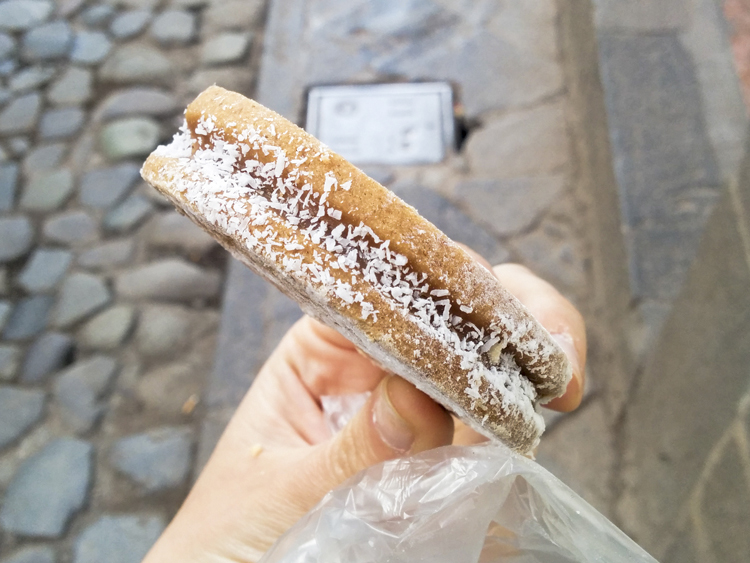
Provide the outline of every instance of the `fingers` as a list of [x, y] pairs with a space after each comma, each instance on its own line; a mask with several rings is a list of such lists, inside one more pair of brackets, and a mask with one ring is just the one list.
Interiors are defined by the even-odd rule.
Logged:
[[585, 377], [586, 347], [586, 334], [584, 321], [578, 310], [550, 284], [535, 275], [526, 267], [515, 264], [504, 264], [493, 268], [495, 274], [506, 289], [519, 299], [537, 319], [551, 334], [566, 354], [573, 368], [573, 377], [564, 396], [552, 401], [545, 406], [558, 411], [567, 412], [576, 409], [582, 400]]
[[311, 472], [308, 481], [314, 483], [321, 496], [361, 470], [378, 463], [403, 455], [414, 454], [451, 443], [453, 436], [453, 420], [445, 410], [408, 382], [396, 376], [388, 376], [383, 380], [365, 406], [339, 434], [326, 444], [319, 445], [311, 452], [308, 467]]

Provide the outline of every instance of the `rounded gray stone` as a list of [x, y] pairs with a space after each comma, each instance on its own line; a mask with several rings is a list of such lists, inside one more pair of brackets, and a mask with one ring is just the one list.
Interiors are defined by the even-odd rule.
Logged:
[[45, 0], [8, 0], [0, 3], [0, 30], [7, 31], [22, 31], [35, 26], [45, 21], [51, 14], [54, 7], [52, 2]]
[[8, 144], [10, 151], [13, 156], [18, 157], [22, 156], [27, 153], [31, 145], [28, 138], [19, 136], [11, 138]]
[[56, 556], [54, 551], [51, 547], [45, 546], [29, 546], [20, 549], [14, 552], [8, 557], [3, 559], [0, 563], [56, 563]]
[[156, 357], [181, 352], [188, 343], [190, 336], [190, 316], [189, 311], [182, 307], [176, 306], [148, 306], [142, 310], [135, 338], [139, 351], [146, 356]]
[[149, 298], [173, 301], [190, 301], [194, 299], [215, 297], [220, 292], [221, 280], [218, 273], [204, 270], [195, 265], [179, 259], [163, 259], [121, 274], [116, 279], [116, 290], [119, 295], [128, 298]]
[[60, 78], [51, 85], [48, 91], [47, 96], [50, 102], [55, 105], [76, 105], [84, 103], [91, 99], [92, 94], [93, 76], [91, 70], [75, 67], [69, 67]]
[[105, 229], [110, 232], [121, 233], [126, 232], [131, 230], [143, 222], [153, 211], [153, 205], [148, 198], [143, 195], [137, 193], [132, 195], [105, 216], [103, 224]]
[[0, 303], [0, 332], [4, 329], [10, 316], [12, 310], [12, 306], [10, 302], [6, 300], [2, 300]]
[[9, 75], [15, 71], [18, 65], [16, 58], [10, 58], [0, 62], [0, 76], [4, 77]]
[[112, 18], [116, 14], [115, 10], [111, 5], [105, 4], [97, 4], [99, 5], [94, 5], [84, 10], [80, 17], [85, 24], [91, 27], [98, 27], [105, 26]]
[[18, 346], [8, 345], [0, 345], [0, 381], [10, 381], [14, 379], [17, 373], [20, 362], [20, 358], [21, 354]]
[[124, 305], [110, 308], [100, 313], [89, 321], [80, 331], [78, 339], [83, 348], [101, 350], [113, 350], [120, 346], [130, 333], [135, 320], [135, 312], [133, 307]]
[[98, 311], [111, 301], [111, 294], [103, 280], [99, 277], [84, 273], [74, 273], [66, 279], [62, 286], [55, 309], [52, 315], [52, 324], [56, 327], [68, 327]]
[[12, 261], [24, 255], [30, 250], [33, 243], [34, 233], [33, 228], [28, 218], [24, 217], [4, 217], [0, 219], [0, 263]]
[[72, 174], [69, 169], [63, 169], [56, 172], [35, 176], [29, 181], [24, 189], [20, 202], [20, 208], [27, 211], [48, 212], [58, 209], [70, 196], [73, 191], [74, 183]]
[[54, 302], [53, 298], [49, 296], [36, 296], [20, 300], [16, 305], [13, 311], [6, 327], [3, 333], [3, 339], [11, 341], [22, 340], [33, 337], [41, 332], [47, 324], [49, 314]]
[[119, 515], [117, 516], [104, 516], [86, 528], [76, 540], [74, 563], [140, 563], [166, 527], [163, 521], [159, 516], [143, 515]]
[[72, 50], [70, 57], [73, 62], [91, 65], [97, 64], [103, 61], [109, 55], [112, 45], [105, 33], [99, 32], [81, 31], [76, 34]]
[[16, 44], [13, 38], [9, 35], [5, 33], [0, 33], [0, 59], [4, 59], [14, 54], [16, 49]]
[[246, 55], [252, 38], [251, 34], [238, 32], [228, 32], [220, 34], [206, 42], [203, 47], [201, 57], [203, 64], [208, 65], [213, 65], [228, 64], [239, 61]]
[[132, 258], [135, 248], [135, 242], [131, 239], [123, 239], [105, 243], [89, 250], [80, 255], [78, 259], [78, 264], [84, 268], [95, 269], [105, 269], [127, 263]]
[[158, 50], [153, 48], [139, 45], [127, 45], [118, 48], [100, 69], [100, 78], [105, 81], [122, 84], [135, 83], [148, 83], [171, 84], [173, 70], [171, 61]]
[[64, 21], [55, 21], [32, 29], [25, 34], [22, 41], [21, 55], [24, 60], [32, 62], [60, 58], [68, 54], [72, 45], [73, 33], [69, 24]]
[[62, 536], [69, 520], [85, 503], [91, 479], [93, 447], [88, 442], [65, 438], [54, 441], [22, 464], [7, 489], [0, 514], [0, 523], [6, 531], [25, 536], [55, 538]]
[[6, 212], [12, 210], [14, 206], [19, 173], [18, 165], [13, 162], [0, 164], [0, 211]]
[[114, 359], [107, 356], [97, 356], [78, 362], [58, 375], [53, 387], [56, 401], [61, 409], [61, 414], [66, 425], [76, 432], [82, 433], [90, 430], [99, 420], [103, 414], [106, 406], [102, 400], [110, 388], [117, 369], [117, 364]]
[[50, 110], [43, 114], [40, 124], [39, 131], [41, 139], [52, 139], [69, 137], [78, 133], [81, 129], [84, 123], [86, 115], [82, 109], [73, 107]]
[[0, 114], [0, 134], [4, 135], [11, 134], [16, 134], [29, 132], [33, 130], [38, 119], [41, 107], [41, 96], [37, 93], [31, 93], [15, 99], [6, 106]]
[[48, 376], [62, 368], [70, 362], [74, 344], [73, 338], [68, 335], [55, 332], [49, 332], [39, 337], [28, 349], [21, 371], [21, 382], [35, 384], [45, 381]]
[[29, 293], [40, 293], [52, 290], [66, 273], [73, 259], [72, 253], [65, 250], [40, 248], [35, 251], [17, 278], [18, 284]]
[[156, 148], [159, 142], [160, 134], [160, 125], [152, 119], [143, 117], [131, 117], [114, 121], [106, 125], [102, 130], [100, 137], [102, 149], [106, 156], [113, 160], [146, 155]]
[[94, 241], [97, 237], [97, 226], [95, 221], [83, 211], [72, 211], [55, 216], [49, 219], [45, 222], [43, 230], [45, 238], [52, 241], [71, 245]]
[[42, 144], [38, 145], [29, 152], [24, 159], [23, 166], [24, 173], [29, 177], [41, 173], [49, 171], [57, 170], [66, 154], [66, 145], [63, 143], [54, 143], [50, 144]]
[[157, 41], [163, 45], [184, 45], [189, 43], [195, 38], [197, 30], [196, 16], [188, 11], [178, 10], [166, 10], [155, 18], [151, 26], [151, 34]]
[[100, 106], [99, 114], [102, 119], [108, 119], [127, 116], [140, 115], [162, 116], [174, 113], [178, 107], [177, 99], [167, 91], [156, 88], [142, 87], [135, 87], [112, 94]]
[[128, 39], [136, 36], [142, 32], [145, 28], [147, 23], [151, 20], [152, 15], [150, 11], [146, 10], [131, 10], [118, 15], [112, 22], [110, 28], [110, 33], [115, 37], [119, 39]]
[[212, 2], [204, 14], [205, 27], [213, 33], [218, 30], [247, 30], [252, 28], [257, 25], [259, 19], [262, 15], [265, 3], [261, 0], [225, 0], [221, 2]]
[[192, 443], [190, 428], [185, 427], [166, 427], [120, 439], [114, 444], [110, 457], [111, 465], [138, 483], [151, 493], [178, 486], [184, 483], [190, 472]]
[[44, 409], [45, 397], [44, 391], [24, 389], [10, 386], [0, 386], [0, 449], [4, 448], [25, 434], [41, 417]]
[[174, 211], [168, 211], [155, 216], [149, 223], [147, 233], [147, 238], [149, 245], [159, 248], [167, 248], [178, 249], [188, 253], [194, 253], [203, 254], [217, 244], [214, 238], [188, 218]]
[[83, 177], [80, 190], [80, 199], [83, 204], [91, 207], [103, 209], [108, 208], [122, 200], [130, 191], [140, 176], [140, 169], [138, 165], [131, 163], [125, 163], [119, 165], [90, 171]]
[[56, 72], [53, 67], [43, 66], [32, 66], [24, 69], [12, 76], [9, 82], [10, 90], [15, 93], [20, 93], [39, 88], [50, 81], [54, 76]]

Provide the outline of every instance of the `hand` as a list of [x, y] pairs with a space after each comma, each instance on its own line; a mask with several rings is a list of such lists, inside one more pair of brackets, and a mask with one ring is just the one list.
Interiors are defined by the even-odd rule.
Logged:
[[[405, 380], [382, 371], [339, 334], [306, 316], [291, 328], [262, 369], [224, 433], [209, 462], [175, 518], [148, 555], [143, 563], [247, 563], [257, 561], [272, 543], [331, 490], [360, 470], [388, 459], [446, 445], [476, 443], [485, 439], [452, 417], [445, 410]], [[547, 405], [563, 412], [575, 409], [582, 399], [586, 343], [584, 323], [578, 311], [551, 286], [520, 265], [495, 266], [494, 272], [507, 289], [516, 295], [563, 346], [574, 368], [574, 376], [564, 396]], [[365, 406], [340, 433], [332, 437], [324, 421], [319, 398], [324, 395], [358, 393], [374, 391]]]

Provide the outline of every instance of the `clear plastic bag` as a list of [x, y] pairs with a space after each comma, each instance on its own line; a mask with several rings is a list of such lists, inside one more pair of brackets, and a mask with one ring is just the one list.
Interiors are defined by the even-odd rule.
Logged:
[[260, 563], [378, 563], [449, 563], [656, 562], [651, 557], [597, 511], [541, 466], [499, 444], [487, 444], [473, 447], [445, 447], [408, 458], [394, 460], [366, 469], [330, 493], [277, 542], [265, 555]]

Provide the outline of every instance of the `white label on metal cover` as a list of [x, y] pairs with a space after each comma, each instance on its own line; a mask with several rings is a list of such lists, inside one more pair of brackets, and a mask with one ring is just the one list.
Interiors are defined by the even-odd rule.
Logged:
[[340, 155], [355, 164], [407, 165], [436, 163], [442, 161], [454, 144], [454, 126], [451, 87], [445, 83], [406, 83], [402, 84], [384, 84], [316, 87], [309, 91], [306, 130]]

